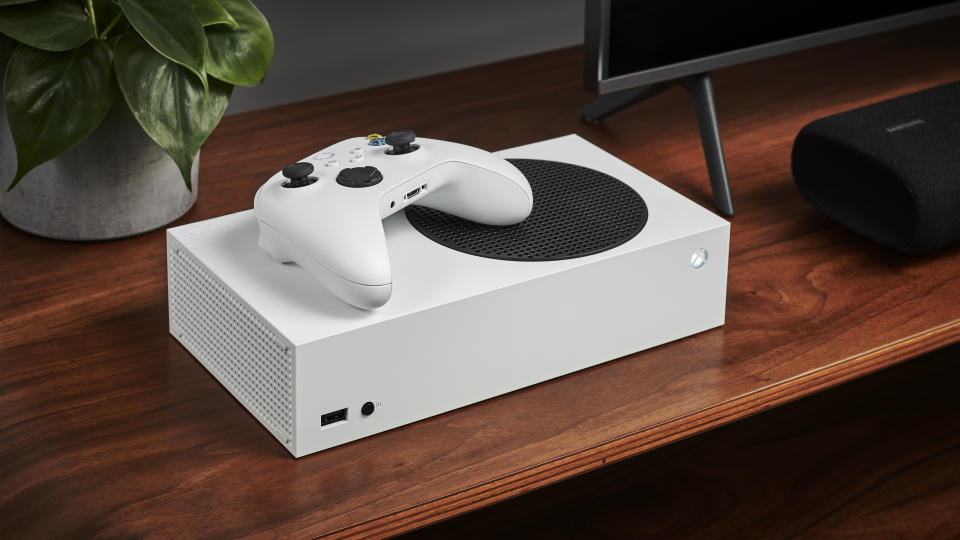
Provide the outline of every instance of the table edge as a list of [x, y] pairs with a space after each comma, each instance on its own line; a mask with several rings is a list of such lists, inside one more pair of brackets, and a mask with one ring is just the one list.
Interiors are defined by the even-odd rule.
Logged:
[[392, 536], [460, 515], [614, 463], [833, 387], [960, 341], [960, 318], [951, 322], [835, 362], [723, 402], [648, 427], [490, 480], [419, 504], [331, 531], [314, 533], [328, 538], [347, 538]]

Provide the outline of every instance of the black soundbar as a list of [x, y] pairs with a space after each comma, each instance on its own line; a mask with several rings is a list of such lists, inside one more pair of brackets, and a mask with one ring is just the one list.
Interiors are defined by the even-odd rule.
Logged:
[[917, 254], [926, 253], [960, 242], [960, 82], [955, 82], [820, 119], [805, 126], [796, 137], [792, 152], [792, 170], [797, 189], [807, 201], [833, 220], [867, 238], [904, 253]]

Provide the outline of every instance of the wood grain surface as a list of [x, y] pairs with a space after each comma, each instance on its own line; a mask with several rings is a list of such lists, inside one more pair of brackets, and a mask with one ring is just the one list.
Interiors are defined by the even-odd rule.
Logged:
[[[732, 230], [726, 325], [721, 328], [296, 461], [167, 333], [164, 231], [107, 243], [64, 243], [37, 238], [0, 224], [0, 537], [127, 536], [383, 536], [410, 530], [510, 498], [796, 399], [960, 340], [960, 248], [921, 258], [902, 257], [839, 228], [805, 204], [794, 189], [789, 170], [789, 146], [800, 127], [817, 117], [960, 78], [960, 18], [717, 71], [713, 80], [737, 211]], [[576, 110], [593, 97], [581, 88], [582, 51], [571, 49], [226, 118], [203, 147], [198, 203], [178, 224], [251, 208], [254, 191], [272, 173], [293, 160], [349, 136], [398, 128], [495, 150], [575, 132], [706, 207], [711, 199], [694, 113], [683, 90], [675, 89], [619, 113], [599, 127], [580, 123]]]
[[960, 533], [960, 407], [955, 388], [960, 375], [960, 345], [955, 345], [818, 394], [589, 473], [406, 535], [403, 540], [494, 538], [542, 538], [574, 540], [668, 538], [956, 538]]

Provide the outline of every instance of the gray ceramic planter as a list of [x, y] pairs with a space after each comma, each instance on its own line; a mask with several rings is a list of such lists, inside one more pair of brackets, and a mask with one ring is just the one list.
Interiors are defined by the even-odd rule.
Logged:
[[99, 127], [85, 140], [59, 157], [39, 166], [26, 175], [12, 191], [5, 191], [16, 171], [16, 154], [3, 105], [0, 99], [0, 214], [11, 224], [25, 231], [45, 237], [67, 240], [104, 240], [132, 236], [162, 227], [184, 214], [196, 202], [199, 156], [195, 159], [192, 170], [192, 192], [187, 189], [173, 160], [143, 132], [121, 99], [115, 105]]

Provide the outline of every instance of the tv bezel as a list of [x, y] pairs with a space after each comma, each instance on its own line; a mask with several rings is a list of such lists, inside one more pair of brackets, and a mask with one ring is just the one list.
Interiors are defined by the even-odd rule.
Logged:
[[936, 20], [960, 14], [960, 2], [925, 8], [765, 43], [689, 60], [611, 77], [608, 73], [610, 14], [611, 0], [587, 0], [585, 7], [585, 41], [584, 84], [587, 89], [600, 94], [604, 94], [672, 80], [721, 68], [827, 44]]

